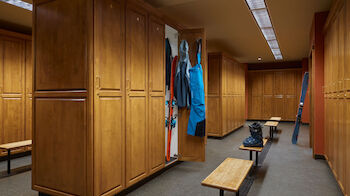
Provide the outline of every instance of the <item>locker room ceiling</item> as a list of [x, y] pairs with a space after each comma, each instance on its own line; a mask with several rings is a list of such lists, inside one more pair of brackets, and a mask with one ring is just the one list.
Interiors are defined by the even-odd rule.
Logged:
[[[247, 6], [244, 0], [144, 0], [166, 13], [172, 19], [188, 28], [202, 27], [206, 28], [208, 43], [208, 52], [224, 51], [232, 55], [239, 61], [243, 63], [257, 63], [257, 57], [262, 57], [262, 62], [270, 62], [275, 61], [273, 56], [265, 40]], [[313, 13], [330, 10], [331, 0], [265, 0], [267, 5], [284, 60], [282, 61], [291, 61], [300, 60], [304, 57], [308, 56], [309, 44], [309, 34], [312, 22]], [[15, 30], [26, 33], [31, 32], [32, 18], [30, 11], [0, 2], [0, 27], [11, 30]], [[32, 0], [23, 0], [27, 2], [32, 3]]]
[[[32, 12], [12, 5], [5, 3], [0, 1], [0, 28], [19, 32], [24, 33], [31, 33], [32, 21]], [[21, 0], [30, 3], [32, 3], [32, 0]]]
[[[171, 18], [180, 24], [182, 24], [186, 27], [203, 27], [207, 30], [208, 47], [208, 51], [223, 51], [227, 52], [243, 63], [254, 63], [258, 62], [257, 57], [262, 57], [262, 62], [271, 62], [275, 60], [271, 51], [248, 8], [244, 0], [149, 0], [145, 0], [154, 6], [159, 8]], [[304, 57], [308, 57], [309, 45], [309, 37], [314, 12], [328, 11], [331, 4], [331, 0], [265, 0], [270, 16], [280, 47], [283, 57], [283, 61], [291, 61], [300, 60]]]

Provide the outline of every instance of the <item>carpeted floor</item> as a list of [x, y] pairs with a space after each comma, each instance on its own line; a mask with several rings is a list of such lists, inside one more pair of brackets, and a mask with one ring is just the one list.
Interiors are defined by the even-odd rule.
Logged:
[[[308, 143], [309, 137], [308, 130], [308, 126], [302, 126], [299, 138], [298, 145], [291, 145], [291, 137], [294, 125], [293, 123], [281, 123], [278, 128], [281, 132], [275, 136], [275, 140], [269, 148], [265, 158], [261, 156], [262, 165], [255, 171], [252, 177], [246, 181], [244, 186], [246, 189], [242, 190], [241, 195], [246, 195], [253, 196], [257, 195], [262, 196], [280, 195], [287, 196], [314, 196], [334, 196], [342, 194], [329, 168], [324, 160], [314, 160]], [[192, 196], [203, 195], [219, 195], [219, 190], [202, 186], [199, 183], [216, 168], [225, 158], [229, 157], [249, 159], [249, 152], [237, 150], [243, 139], [249, 135], [248, 127], [246, 126], [221, 139], [217, 139], [209, 138], [206, 148], [206, 162], [201, 163], [187, 162], [183, 162], [167, 170], [161, 174], [130, 193], [129, 195], [134, 196], [142, 195], [151, 196], [155, 195], [174, 196], [183, 196], [188, 195]], [[31, 170], [8, 177], [0, 177], [0, 196], [33, 196], [38, 194], [31, 190]], [[13, 161], [13, 168], [28, 165], [31, 161], [30, 157], [24, 157]], [[6, 171], [6, 162], [0, 162], [0, 171]], [[268, 128], [264, 127], [264, 136], [268, 135]], [[225, 192], [225, 195], [236, 195], [233, 193]]]

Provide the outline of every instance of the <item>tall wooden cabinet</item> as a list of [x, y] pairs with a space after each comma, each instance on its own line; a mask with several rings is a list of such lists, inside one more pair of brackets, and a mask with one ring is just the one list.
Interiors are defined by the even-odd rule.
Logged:
[[[0, 33], [0, 144], [21, 141], [28, 139], [31, 139], [31, 100], [32, 79], [31, 44], [31, 37], [26, 35], [19, 34], [1, 30]], [[13, 151], [14, 153], [23, 152], [29, 148], [19, 148]], [[0, 151], [0, 156], [6, 155], [7, 151]]]
[[245, 119], [245, 66], [239, 63], [224, 53], [210, 53], [208, 56], [209, 61], [208, 90], [208, 135], [221, 137], [244, 125]]
[[294, 121], [296, 116], [298, 103], [299, 102], [301, 87], [302, 77], [301, 70], [270, 70], [266, 71], [248, 71], [248, 119], [253, 120], [267, 120], [273, 116], [277, 116], [282, 117], [282, 120], [289, 121]]
[[[135, 0], [36, 0], [34, 4], [34, 89], [33, 174], [32, 187], [37, 191], [53, 195], [113, 195], [138, 182], [165, 167], [165, 137], [164, 133], [165, 121], [165, 23], [159, 13], [148, 4]], [[187, 160], [204, 161], [205, 153], [205, 138], [185, 136], [186, 140], [179, 139], [179, 160]], [[194, 39], [200, 37], [205, 40], [204, 31], [194, 32], [184, 30], [182, 36], [188, 36], [190, 45], [194, 43]]]

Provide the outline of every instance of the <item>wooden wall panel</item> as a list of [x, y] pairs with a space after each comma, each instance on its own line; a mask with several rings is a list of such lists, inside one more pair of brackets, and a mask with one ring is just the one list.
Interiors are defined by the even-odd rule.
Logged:
[[33, 94], [32, 96], [33, 90], [33, 73], [32, 52], [32, 44], [30, 40], [26, 41], [25, 58], [25, 94], [26, 92], [25, 97], [26, 101], [25, 106], [25, 139], [27, 140], [32, 139], [32, 100]]
[[220, 94], [221, 86], [220, 87], [221, 82], [220, 78], [221, 72], [221, 63], [220, 58], [216, 56], [212, 56], [208, 58], [208, 95], [218, 95]]
[[55, 99], [37, 98], [35, 104], [35, 130], [34, 134], [35, 148], [40, 149], [35, 151], [35, 159], [32, 161], [35, 168], [33, 172], [35, 176], [35, 185], [61, 191], [67, 193], [74, 195], [86, 195], [85, 189], [86, 185], [87, 170], [86, 166], [87, 150], [86, 142], [87, 134], [87, 109], [86, 111], [87, 104], [85, 99], [69, 99], [59, 98]]
[[296, 116], [297, 108], [297, 99], [299, 99], [301, 87], [301, 70], [289, 69], [283, 70], [271, 70], [249, 71], [248, 76], [248, 102], [248, 118], [252, 120], [267, 120], [273, 116], [278, 116], [282, 117], [282, 120], [289, 121], [294, 121]]

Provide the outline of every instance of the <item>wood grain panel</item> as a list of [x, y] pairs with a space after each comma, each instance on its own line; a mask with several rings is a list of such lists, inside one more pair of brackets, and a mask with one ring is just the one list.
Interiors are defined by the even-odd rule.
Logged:
[[164, 49], [165, 43], [165, 27], [163, 23], [159, 21], [152, 17], [151, 17], [149, 21], [149, 77], [150, 75], [149, 82], [149, 87], [151, 91], [162, 92], [164, 92], [164, 87], [165, 89], [164, 83], [165, 69], [165, 47]]
[[272, 96], [269, 96], [267, 95], [263, 97], [263, 101], [262, 110], [263, 111], [262, 115], [263, 119], [267, 119], [271, 117], [272, 115], [273, 117], [274, 109], [274, 102], [273, 102], [274, 100]]
[[99, 157], [96, 160], [98, 166], [99, 176], [100, 194], [102, 194], [113, 189], [120, 189], [124, 188], [124, 177], [125, 173], [124, 160], [125, 138], [125, 131], [124, 124], [125, 118], [123, 114], [124, 106], [123, 107], [124, 102], [121, 97], [100, 97], [99, 101], [98, 108], [96, 108], [96, 119], [98, 121], [95, 133], [99, 136], [95, 139], [98, 140], [98, 150], [95, 154]]
[[51, 99], [37, 98], [35, 101], [35, 118], [34, 147], [35, 155], [33, 171], [35, 178], [34, 184], [55, 190], [59, 190], [74, 195], [86, 195], [86, 166], [87, 148], [86, 144], [87, 138], [87, 126], [86, 99]]
[[[208, 110], [211, 112], [208, 112], [207, 121], [207, 128], [208, 134], [212, 135], [219, 136], [222, 134], [221, 123], [221, 112], [220, 97], [218, 96], [210, 96], [209, 94], [208, 99]], [[209, 73], [210, 75], [210, 70]], [[210, 88], [210, 83], [209, 86]]]
[[7, 143], [20, 141], [24, 140], [24, 111], [23, 102], [22, 98], [3, 98], [2, 103], [2, 112], [3, 116], [2, 125], [2, 131], [3, 143]]
[[208, 64], [208, 94], [211, 95], [219, 95], [220, 93], [220, 87], [221, 89], [220, 82], [221, 78], [220, 75], [221, 69], [221, 65], [220, 56], [214, 55], [210, 55], [209, 53]]
[[149, 100], [149, 134], [148, 138], [149, 142], [149, 163], [150, 173], [153, 173], [164, 167], [165, 161], [165, 148], [164, 150], [165, 143], [165, 139], [164, 141], [165, 136], [164, 129], [165, 125], [164, 120], [165, 112], [164, 110], [165, 100], [164, 96], [152, 96]]
[[263, 73], [263, 91], [264, 95], [273, 95], [274, 91], [274, 73], [272, 72], [267, 72]]
[[32, 139], [32, 111], [33, 113], [32, 107], [32, 103], [33, 83], [33, 73], [32, 52], [32, 45], [31, 41], [26, 41], [25, 44], [25, 139], [28, 140]]
[[127, 116], [126, 123], [126, 181], [127, 187], [135, 183], [143, 178], [147, 175], [148, 147], [147, 141], [148, 142], [147, 115], [147, 104], [146, 97], [130, 97], [127, 99], [126, 112], [127, 110], [126, 118]]
[[147, 90], [147, 77], [148, 73], [147, 62], [147, 13], [141, 10], [128, 8], [127, 10], [126, 39], [126, 59], [127, 67], [126, 71], [127, 85], [130, 90], [135, 91], [143, 91]]
[[3, 70], [2, 68], [3, 74], [3, 93], [6, 94], [22, 94], [24, 90], [24, 79], [25, 81], [24, 72], [24, 42], [23, 40], [11, 39], [8, 38], [3, 41]]
[[87, 16], [88, 1], [82, 0], [71, 1], [69, 0], [54, 0], [36, 6], [35, 22], [36, 52], [36, 67], [35, 72], [36, 78], [35, 86], [36, 90], [66, 90], [87, 89], [87, 67], [88, 55], [87, 51], [88, 35], [88, 14]]
[[97, 84], [100, 90], [115, 90], [120, 91], [124, 82], [123, 74], [125, 65], [125, 12], [125, 4], [123, 0], [102, 0], [96, 1], [95, 12], [95, 26], [94, 30], [95, 32], [94, 36], [95, 46], [94, 52]]

